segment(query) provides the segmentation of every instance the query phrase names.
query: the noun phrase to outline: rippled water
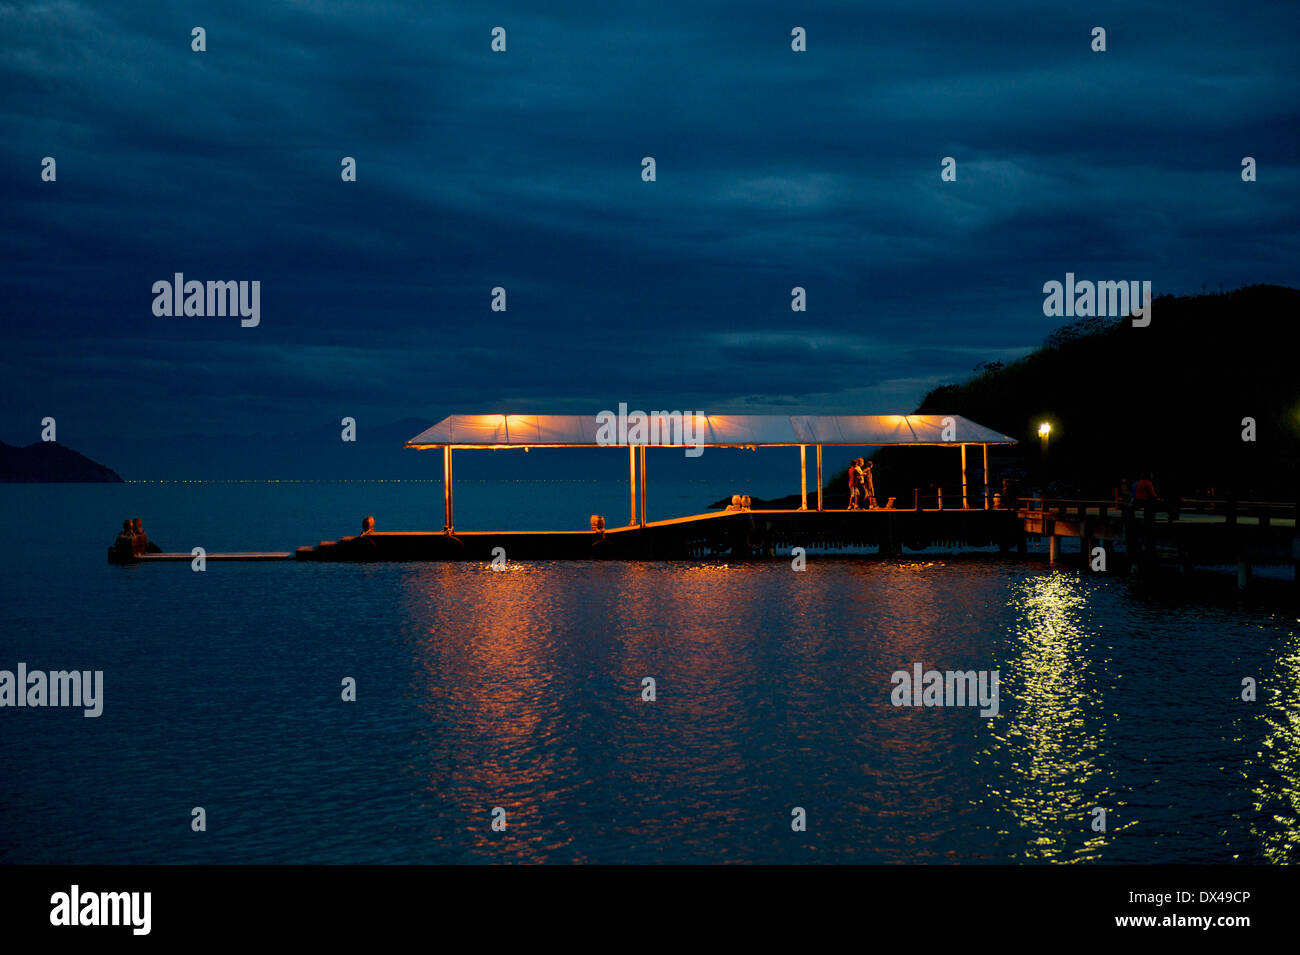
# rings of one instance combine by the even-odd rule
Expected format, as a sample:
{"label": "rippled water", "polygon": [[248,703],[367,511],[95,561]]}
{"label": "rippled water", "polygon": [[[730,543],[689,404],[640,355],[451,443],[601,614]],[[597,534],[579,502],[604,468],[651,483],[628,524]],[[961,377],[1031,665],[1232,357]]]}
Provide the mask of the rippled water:
{"label": "rippled water", "polygon": [[[500,573],[479,565],[214,564],[202,575],[181,564],[115,569],[102,557],[115,523],[136,512],[168,547],[289,547],[352,531],[353,518],[369,509],[393,515],[388,527],[440,509],[440,486],[140,486],[0,488],[24,539],[5,539],[0,667],[104,669],[106,706],[99,720],[61,709],[0,709],[0,862],[453,862],[458,861],[1249,862],[1294,860],[1300,829],[1300,642],[1293,616],[1140,597],[1127,582],[992,558],[812,559],[801,574],[784,562],[736,565],[625,563],[515,564]],[[972,708],[894,708],[890,673],[917,663],[936,669],[998,669],[1001,713],[985,720]],[[1242,677],[1258,679],[1258,702],[1240,700]],[[193,806],[207,810],[208,832],[189,830]],[[340,701],[340,681],[356,678],[358,702]],[[1092,808],[1108,809],[1106,833],[1091,831]],[[790,830],[794,806],[807,810],[808,832]],[[656,702],[639,697],[644,676],[657,680]],[[504,807],[509,828],[493,833],[490,812]],[[484,497],[509,505],[511,490],[487,489]],[[522,494],[534,509],[546,495],[529,487]]]}

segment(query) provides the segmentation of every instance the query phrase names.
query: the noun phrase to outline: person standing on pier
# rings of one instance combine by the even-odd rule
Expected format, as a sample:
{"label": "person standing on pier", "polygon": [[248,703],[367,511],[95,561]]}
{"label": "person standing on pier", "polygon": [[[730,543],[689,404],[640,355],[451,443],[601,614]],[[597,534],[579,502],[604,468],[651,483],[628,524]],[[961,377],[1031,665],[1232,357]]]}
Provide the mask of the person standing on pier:
{"label": "person standing on pier", "polygon": [[116,538],[114,546],[114,553],[120,559],[126,559],[135,555],[134,532],[132,521],[128,518],[124,520],[122,532]]}
{"label": "person standing on pier", "polygon": [[863,488],[863,493],[869,509],[876,509],[878,505],[876,500],[873,475],[872,471],[873,467],[873,462],[865,461],[865,467],[862,471],[861,481]]}
{"label": "person standing on pier", "polygon": [[849,490],[849,499],[848,510],[858,509],[858,504],[860,492],[860,488],[859,477],[860,473],[858,465],[860,459],[853,459],[848,469],[847,475]]}
{"label": "person standing on pier", "polygon": [[143,530],[142,519],[138,517],[133,519],[132,523],[133,535],[133,551],[135,555],[160,552],[160,548],[156,545],[151,545],[147,535]]}
{"label": "person standing on pier", "polygon": [[1154,505],[1159,498],[1148,474],[1144,470],[1132,490],[1134,503],[1140,506]]}

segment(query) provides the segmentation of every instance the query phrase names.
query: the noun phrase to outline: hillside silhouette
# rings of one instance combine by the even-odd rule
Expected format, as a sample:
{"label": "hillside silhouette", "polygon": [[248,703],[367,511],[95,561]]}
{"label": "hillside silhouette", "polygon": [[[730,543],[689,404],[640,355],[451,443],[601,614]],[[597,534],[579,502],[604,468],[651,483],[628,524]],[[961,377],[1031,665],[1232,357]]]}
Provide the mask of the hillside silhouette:
{"label": "hillside silhouette", "polygon": [[37,442],[25,447],[19,447],[0,442],[0,482],[21,483],[48,482],[121,482],[122,478],[114,471],[79,453],[54,442]]}
{"label": "hillside silhouette", "polygon": [[[1052,496],[1111,497],[1124,480],[1149,470],[1160,494],[1294,500],[1300,478],[1300,383],[1296,371],[1295,324],[1300,311],[1300,290],[1260,284],[1227,293],[1185,297],[1163,296],[1154,300],[1149,327],[1134,328],[1130,319],[1083,319],[1056,329],[1039,349],[1014,363],[983,365],[968,382],[937,387],[924,398],[915,413],[957,414],[1019,439],[1015,448],[990,448],[991,483],[996,491],[1006,476],[1022,491],[1045,488]],[[910,507],[913,489],[942,485],[948,494],[960,489],[959,452],[940,448],[883,448],[874,455],[878,488]],[[980,448],[967,452],[973,494],[979,494]],[[1046,420],[1052,426],[1045,462],[1037,426]],[[1255,419],[1255,442],[1243,441],[1243,418]],[[843,476],[830,482],[838,490]]]}

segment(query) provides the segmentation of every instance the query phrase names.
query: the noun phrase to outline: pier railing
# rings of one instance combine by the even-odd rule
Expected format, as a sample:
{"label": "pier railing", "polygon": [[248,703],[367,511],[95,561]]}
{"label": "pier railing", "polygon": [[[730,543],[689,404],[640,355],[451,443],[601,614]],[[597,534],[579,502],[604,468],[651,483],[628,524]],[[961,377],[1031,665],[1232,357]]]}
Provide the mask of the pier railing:
{"label": "pier railing", "polygon": [[1222,499],[1162,499],[1152,502],[1119,502],[1112,500],[1026,497],[1018,499],[1020,511],[1027,512],[1025,516],[1044,517],[1061,520],[1092,518],[1107,519],[1112,516],[1122,518],[1148,514],[1172,523],[1187,515],[1214,516],[1223,517],[1229,526],[1247,518],[1265,528],[1277,520],[1300,520],[1300,502],[1277,502]]}
{"label": "pier railing", "polygon": [[1123,543],[1122,563],[1149,571],[1171,558],[1185,573],[1198,564],[1215,565],[1236,563],[1238,588],[1246,590],[1256,564],[1292,564],[1295,592],[1300,595],[1300,503],[1222,499],[1170,499],[1147,502],[1125,502],[1031,497],[1019,499],[1017,519],[1022,522],[1024,533],[1049,539],[1049,563],[1057,563],[1059,540],[1070,537],[1080,540],[1079,552],[1086,565],[1089,555],[1105,564],[1106,546],[1094,550],[1094,544],[1109,540]]}
{"label": "pier railing", "polygon": [[[923,488],[914,488],[911,496],[895,498],[894,509],[921,511],[926,510],[953,511],[986,510],[994,509],[1001,510],[1008,509],[1012,503],[1009,499],[1005,500],[988,485],[952,485]],[[878,500],[882,499],[878,493]]]}

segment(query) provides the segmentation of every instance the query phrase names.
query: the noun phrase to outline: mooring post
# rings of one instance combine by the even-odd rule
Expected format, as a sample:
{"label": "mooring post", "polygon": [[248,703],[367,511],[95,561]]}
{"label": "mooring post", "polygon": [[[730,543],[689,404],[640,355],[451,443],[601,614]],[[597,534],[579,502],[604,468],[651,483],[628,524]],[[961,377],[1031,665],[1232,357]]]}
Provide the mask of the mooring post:
{"label": "mooring post", "polygon": [[1135,507],[1132,503],[1122,506],[1123,535],[1125,546],[1125,554],[1129,570],[1133,569],[1137,564],[1139,542],[1136,530]]}
{"label": "mooring post", "polygon": [[937,506],[939,511],[943,511],[943,490],[941,486],[937,490]]}

